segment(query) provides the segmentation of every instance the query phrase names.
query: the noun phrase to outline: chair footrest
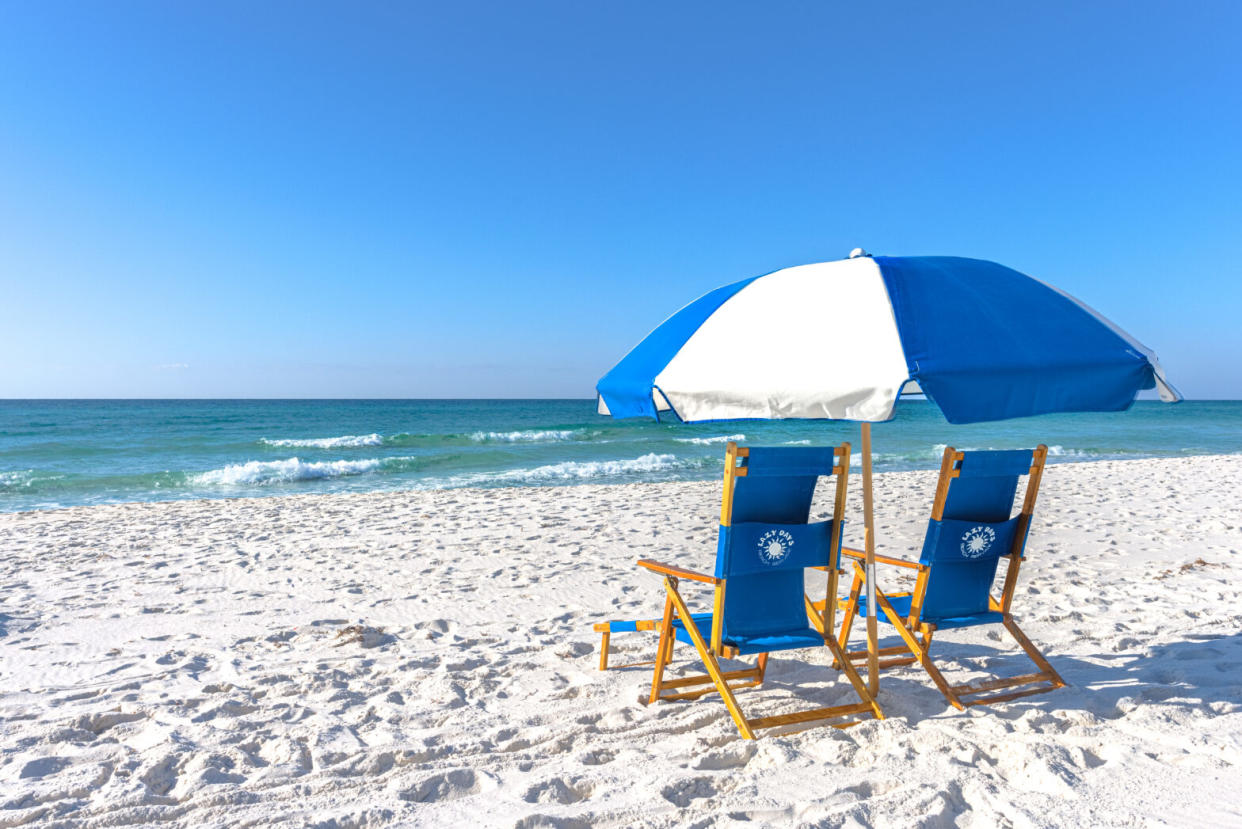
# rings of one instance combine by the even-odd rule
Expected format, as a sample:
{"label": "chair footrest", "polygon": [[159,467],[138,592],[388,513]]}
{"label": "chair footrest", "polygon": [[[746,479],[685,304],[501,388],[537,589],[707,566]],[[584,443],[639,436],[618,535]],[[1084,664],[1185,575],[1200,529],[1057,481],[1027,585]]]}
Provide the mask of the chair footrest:
{"label": "chair footrest", "polygon": [[[661,693],[657,699],[661,701],[677,701],[687,699],[695,699],[710,694],[719,692],[718,688],[713,684],[707,687],[673,694]],[[756,677],[747,681],[726,684],[731,692],[760,685],[762,680]]]}
{"label": "chair footrest", "polygon": [[[877,655],[884,656],[898,654],[911,654],[910,648],[903,644],[902,645],[890,646],[877,649]],[[856,660],[865,659],[869,654],[868,650],[849,651],[845,655],[852,660]]]}
{"label": "chair footrest", "polygon": [[[877,668],[882,669],[904,666],[914,664],[918,661],[916,657],[909,655],[903,657],[880,659],[877,662]],[[864,664],[865,660],[858,658],[851,658],[849,662],[856,667],[860,667]]]}
{"label": "chair footrest", "polygon": [[[715,682],[710,675],[703,674],[669,680],[664,680],[660,683],[662,688],[679,688]],[[758,667],[721,673],[721,677],[726,681],[734,679],[749,678],[759,675]]]}
{"label": "chair footrest", "polygon": [[868,702],[816,709],[787,714],[749,719],[747,721],[752,728],[764,728],[796,723],[809,722],[825,719],[830,719],[857,714],[865,713],[872,714],[872,709]]}
{"label": "chair footrest", "polygon": [[881,669],[885,669],[893,667],[898,667],[915,664],[918,660],[912,656],[877,661],[877,667]]}
{"label": "chair footrest", "polygon": [[963,705],[968,706],[985,705],[1053,691],[1064,686],[1053,679],[1043,680],[1050,684],[1018,691],[961,701]]}
{"label": "chair footrest", "polygon": [[644,660],[635,662],[617,665],[607,665],[606,668],[601,668],[601,670],[619,670],[638,667],[649,666],[655,664],[655,660]]}
{"label": "chair footrest", "polygon": [[1042,682],[1054,682],[1051,676],[1043,672],[1039,672],[1014,677],[991,680],[975,683],[966,683],[950,687],[958,696],[967,696],[990,691]]}

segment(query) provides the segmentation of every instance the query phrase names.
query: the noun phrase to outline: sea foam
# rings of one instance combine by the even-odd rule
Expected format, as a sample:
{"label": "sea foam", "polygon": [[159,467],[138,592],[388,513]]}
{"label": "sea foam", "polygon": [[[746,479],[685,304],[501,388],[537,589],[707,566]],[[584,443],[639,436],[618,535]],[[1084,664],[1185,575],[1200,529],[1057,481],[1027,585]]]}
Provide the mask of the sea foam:
{"label": "sea foam", "polygon": [[745,434],[735,434],[722,436],[681,438],[674,438],[677,442],[701,445],[706,445],[726,443],[732,441],[741,441],[746,439]]}
{"label": "sea foam", "polygon": [[[1060,445],[1050,445],[1048,449],[1048,457],[1071,457],[1095,459],[1103,459],[1111,456],[1089,451],[1074,449],[1067,449]],[[936,444],[930,455],[940,459],[948,444]],[[958,451],[967,452],[978,451],[995,451],[995,447],[989,447],[985,450],[980,447],[956,447]],[[1115,457],[1123,457],[1128,453],[1119,453]],[[1032,447],[1020,447],[1024,448],[1034,448]]]}
{"label": "sea foam", "polygon": [[495,472],[485,472],[427,481],[430,486],[452,488],[501,484],[506,485],[522,485],[585,480],[656,472],[698,464],[698,461],[680,461],[675,455],[650,453],[637,458],[600,461],[570,461],[530,468],[515,469]]}
{"label": "sea foam", "polygon": [[576,436],[584,434],[584,430],[518,430],[514,431],[500,432],[491,431],[487,432],[481,431],[472,433],[469,438],[476,442],[502,442],[506,443],[519,442],[551,442],[572,440]]}
{"label": "sea foam", "polygon": [[325,438],[297,439],[260,439],[262,444],[273,447],[292,448],[296,447],[325,449],[332,448],[378,446],[384,444],[384,437],[376,433],[366,435],[349,435]]}
{"label": "sea foam", "polygon": [[189,481],[193,484],[209,486],[263,485],[274,483],[315,480],[364,474],[376,470],[389,459],[344,460],[308,462],[295,458],[273,461],[254,461],[231,465],[190,476]]}
{"label": "sea foam", "polygon": [[569,461],[522,470],[512,470],[499,473],[495,476],[495,480],[529,481],[583,479],[665,470],[677,466],[677,459],[675,455],[650,453],[637,458],[630,459],[599,461]]}
{"label": "sea foam", "polygon": [[22,487],[28,487],[32,485],[34,481],[34,475],[33,470],[15,470],[11,471],[0,472],[0,490]]}

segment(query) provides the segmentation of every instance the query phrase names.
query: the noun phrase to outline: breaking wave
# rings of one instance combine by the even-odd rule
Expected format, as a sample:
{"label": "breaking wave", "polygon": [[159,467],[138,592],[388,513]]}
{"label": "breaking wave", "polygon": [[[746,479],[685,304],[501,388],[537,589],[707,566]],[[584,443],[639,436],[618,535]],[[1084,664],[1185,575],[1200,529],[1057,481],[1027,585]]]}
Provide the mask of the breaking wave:
{"label": "breaking wave", "polygon": [[728,435],[709,437],[675,438],[677,442],[700,445],[722,444],[731,441],[741,441],[746,439],[745,434]]}
{"label": "breaking wave", "polygon": [[472,441],[484,443],[494,442],[507,443],[532,442],[556,442],[573,440],[577,437],[586,436],[587,430],[538,430],[521,430],[502,432],[492,431],[488,432],[481,431],[472,433],[468,436]]}
{"label": "breaking wave", "polygon": [[[1124,458],[1133,453],[1127,452],[1096,452],[1088,450],[1067,449],[1060,445],[1050,445],[1048,449],[1048,457],[1079,458],[1093,460],[1115,459]],[[935,444],[930,455],[939,459],[947,447],[947,444]],[[970,447],[962,446],[956,448],[961,452],[982,451],[993,451],[996,447],[989,447],[985,450],[981,447]],[[1023,448],[1034,448],[1032,447],[1019,447]]]}
{"label": "breaking wave", "polygon": [[584,479],[617,476],[629,474],[654,472],[673,468],[679,464],[675,455],[650,453],[634,459],[598,461],[570,461],[527,469],[510,470],[498,473],[494,476],[494,480],[517,481],[534,481]]}
{"label": "breaking wave", "polygon": [[[493,472],[482,472],[442,479],[424,481],[428,485],[437,487],[512,486],[558,484],[610,479],[635,480],[667,480],[678,477],[677,473],[691,471],[716,462],[695,458],[683,459],[671,454],[650,453],[636,458],[600,461],[569,461],[530,468],[515,469]],[[655,477],[646,477],[655,473]]]}
{"label": "breaking wave", "polygon": [[366,474],[392,463],[411,460],[406,458],[322,461],[303,461],[296,457],[274,461],[252,461],[240,464],[235,464],[189,476],[188,480],[191,484],[207,486],[263,485],[277,483],[316,480]]}
{"label": "breaking wave", "polygon": [[588,439],[598,433],[588,429],[529,429],[508,431],[480,431],[464,434],[423,434],[399,433],[385,436],[377,433],[320,438],[283,438],[279,439],[263,438],[259,441],[262,445],[278,448],[300,448],[329,449],[383,446],[400,447],[430,447],[479,444],[550,443]]}
{"label": "breaking wave", "polygon": [[349,447],[379,446],[385,443],[384,437],[376,433],[366,435],[349,435],[325,438],[297,439],[260,439],[262,444],[273,447],[294,448],[319,448],[323,449]]}
{"label": "breaking wave", "polygon": [[35,478],[33,470],[18,470],[14,471],[0,472],[0,491],[22,487],[31,487],[35,480]]}

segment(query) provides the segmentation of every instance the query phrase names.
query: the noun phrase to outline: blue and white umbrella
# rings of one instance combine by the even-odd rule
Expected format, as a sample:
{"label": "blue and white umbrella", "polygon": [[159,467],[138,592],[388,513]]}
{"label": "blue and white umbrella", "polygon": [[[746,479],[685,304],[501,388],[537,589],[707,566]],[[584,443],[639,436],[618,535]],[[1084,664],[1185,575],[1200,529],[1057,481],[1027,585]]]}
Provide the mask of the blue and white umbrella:
{"label": "blue and white umbrella", "polygon": [[1166,402],[1179,399],[1150,350],[1080,301],[1044,283],[993,262],[954,257],[859,257],[794,267],[717,288],[676,312],[631,350],[597,385],[600,412],[617,417],[656,416],[667,412],[684,423],[751,418],[843,419],[874,422],[890,419],[900,393],[921,390],[952,423],[971,423],[1056,412],[1111,411],[1127,409],[1139,390],[1155,387]]}
{"label": "blue and white umbrella", "polygon": [[[951,257],[870,257],[858,249],[849,259],[787,268],[715,289],[677,311],[634,347],[597,385],[599,412],[618,418],[671,416],[684,423],[742,419],[840,419],[861,421],[865,532],[868,593],[872,593],[874,553],[869,422],[890,420],[900,395],[921,392],[953,423],[971,423],[1058,412],[1093,412],[1126,410],[1141,390],[1155,388],[1163,401],[1174,402],[1182,397],[1167,381],[1153,352],[1084,303],[1038,280],[990,261]],[[875,677],[875,600],[867,600],[871,682]]]}

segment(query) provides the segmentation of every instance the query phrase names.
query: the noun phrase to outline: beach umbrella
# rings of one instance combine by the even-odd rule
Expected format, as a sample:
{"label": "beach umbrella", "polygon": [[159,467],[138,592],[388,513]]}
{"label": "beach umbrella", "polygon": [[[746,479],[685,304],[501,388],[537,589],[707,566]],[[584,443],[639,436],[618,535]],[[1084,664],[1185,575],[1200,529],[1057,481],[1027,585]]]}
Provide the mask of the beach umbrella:
{"label": "beach umbrella", "polygon": [[878,688],[874,586],[874,534],[870,423],[889,420],[901,395],[921,394],[938,407],[949,423],[962,424],[1062,412],[1104,412],[1128,409],[1140,390],[1155,388],[1162,400],[1175,403],[1181,396],[1167,381],[1153,352],[1087,305],[1052,286],[994,262],[958,257],[872,257],[858,248],[847,259],[792,267],[716,288],[680,309],[639,342],[596,385],[599,413],[617,418],[644,417],[690,423],[747,419],[837,419],[861,422],[869,685]]}

